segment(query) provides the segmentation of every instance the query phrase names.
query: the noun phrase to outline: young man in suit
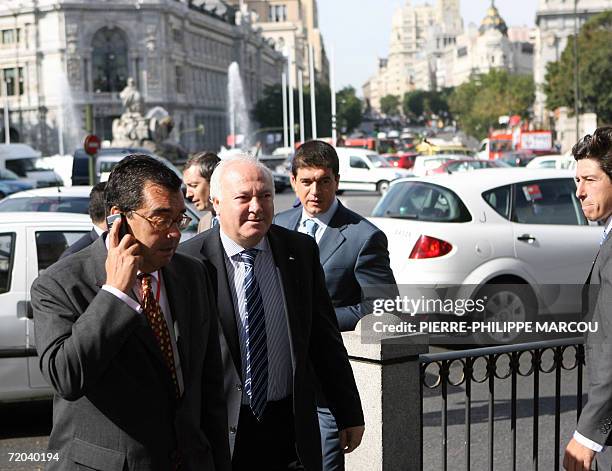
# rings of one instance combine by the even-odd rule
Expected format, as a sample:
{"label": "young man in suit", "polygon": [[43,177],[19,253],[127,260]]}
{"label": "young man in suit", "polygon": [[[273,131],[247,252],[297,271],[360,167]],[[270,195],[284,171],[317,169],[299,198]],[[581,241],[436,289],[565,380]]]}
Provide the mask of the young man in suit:
{"label": "young man in suit", "polygon": [[183,180],[187,188],[186,195],[199,211],[203,213],[198,226],[198,232],[202,232],[212,227],[215,215],[210,198],[210,180],[213,172],[220,159],[214,152],[200,152],[188,159],[183,169]]}
{"label": "young man in suit", "polygon": [[[274,220],[275,224],[310,235],[318,242],[321,265],[325,273],[326,286],[332,301],[341,331],[353,330],[360,319],[372,311],[373,293],[378,298],[394,298],[399,294],[390,265],[386,236],[378,228],[356,213],[344,207],[336,197],[340,177],[338,155],[332,146],[322,141],[314,140],[305,143],[298,148],[292,162],[291,183],[302,205],[278,214]],[[318,412],[321,431],[325,471],[334,471],[344,469],[344,457],[340,446],[337,427],[333,416],[325,404],[324,398],[320,396]]]}
{"label": "young man in suit", "polygon": [[104,193],[106,182],[101,182],[92,187],[90,194],[88,212],[94,226],[91,231],[76,241],[71,245],[61,254],[60,259],[77,252],[81,250],[95,242],[101,234],[107,230],[105,217],[106,213]]}
{"label": "young man in suit", "polygon": [[178,177],[161,162],[143,154],[125,157],[111,172],[105,191],[107,214],[124,215],[115,221],[109,233],[78,253],[59,261],[40,275],[31,288],[38,353],[43,374],[55,391],[53,423],[48,449],[58,453],[58,461],[49,461],[48,469],[161,470],[229,470],[230,462],[222,372],[214,295],[206,269],[200,261],[175,253],[180,237],[180,230],[189,224]]}
{"label": "young man in suit", "polygon": [[587,135],[573,147],[572,152],[577,162],[576,175],[577,188],[576,195],[580,201],[584,213],[588,220],[602,222],[604,226],[601,245],[586,283],[585,311],[592,320],[598,323],[598,331],[587,335],[586,350],[586,361],[589,381],[587,402],[581,413],[576,430],[566,449],[563,463],[566,470],[573,471],[588,471],[595,457],[600,471],[612,469],[612,434],[612,348],[612,331],[610,320],[612,313],[612,244],[610,233],[612,226],[612,127],[597,128],[593,135]]}
{"label": "young man in suit", "polygon": [[215,170],[211,182],[211,194],[220,225],[183,243],[178,250],[206,261],[216,279],[223,359],[231,446],[233,450],[232,463],[234,470],[260,469],[273,470],[302,469],[317,471],[322,469],[320,439],[316,410],[315,383],[319,382],[330,403],[339,425],[341,440],[347,453],[359,446],[363,433],[363,414],[356,385],[325,284],[316,244],[310,237],[272,225],[274,188],[271,172],[261,164],[247,156],[223,160]]}

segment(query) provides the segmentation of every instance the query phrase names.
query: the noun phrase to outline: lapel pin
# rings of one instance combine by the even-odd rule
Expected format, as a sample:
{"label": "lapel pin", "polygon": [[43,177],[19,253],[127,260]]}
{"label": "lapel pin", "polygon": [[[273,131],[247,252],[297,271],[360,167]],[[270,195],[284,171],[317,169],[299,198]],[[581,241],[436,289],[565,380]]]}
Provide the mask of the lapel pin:
{"label": "lapel pin", "polygon": [[294,257],[290,255],[289,257],[289,261],[293,261],[296,259]]}

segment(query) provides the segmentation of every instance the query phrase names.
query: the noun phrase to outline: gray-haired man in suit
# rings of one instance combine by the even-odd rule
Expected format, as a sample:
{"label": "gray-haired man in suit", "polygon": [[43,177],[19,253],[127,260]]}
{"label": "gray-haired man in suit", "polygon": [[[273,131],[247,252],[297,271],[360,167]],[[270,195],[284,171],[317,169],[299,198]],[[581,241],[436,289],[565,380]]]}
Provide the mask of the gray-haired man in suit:
{"label": "gray-haired man in suit", "polygon": [[[143,470],[230,470],[230,460],[220,352],[214,294],[207,271],[201,262],[175,252],[180,239],[180,230],[188,226],[180,179],[161,162],[143,154],[125,157],[111,172],[105,191],[107,213],[124,215],[115,221],[109,233],[78,253],[59,261],[41,274],[31,287],[38,355],[43,375],[55,391],[53,423],[48,449],[57,452],[58,461],[49,460],[48,469]],[[128,232],[120,238],[122,228]]]}
{"label": "gray-haired man in suit", "polygon": [[[275,218],[275,224],[310,235],[318,242],[320,253],[320,262],[324,269],[326,286],[331,298],[340,329],[344,331],[354,330],[357,323],[363,316],[372,312],[373,292],[378,297],[393,298],[399,294],[390,266],[386,235],[378,228],[356,213],[346,208],[336,197],[340,177],[338,155],[332,146],[322,141],[313,140],[305,143],[298,148],[292,162],[292,185],[302,205],[280,213]],[[323,463],[325,471],[336,471],[344,468],[344,457],[341,449],[343,443],[334,418],[320,393],[318,409],[324,459]]]}
{"label": "gray-haired man in suit", "polygon": [[586,283],[587,292],[586,303],[588,314],[598,325],[598,332],[588,335],[586,349],[589,384],[588,389],[588,401],[580,416],[576,430],[565,451],[564,464],[565,469],[571,471],[589,471],[595,457],[600,470],[610,471],[612,467],[612,452],[609,447],[612,443],[612,318],[612,242],[609,234],[612,227],[612,127],[603,127],[597,129],[592,136],[587,135],[573,147],[572,152],[577,162],[576,176],[577,186],[576,196],[580,199],[583,211],[588,220],[604,222],[605,226],[601,245]]}

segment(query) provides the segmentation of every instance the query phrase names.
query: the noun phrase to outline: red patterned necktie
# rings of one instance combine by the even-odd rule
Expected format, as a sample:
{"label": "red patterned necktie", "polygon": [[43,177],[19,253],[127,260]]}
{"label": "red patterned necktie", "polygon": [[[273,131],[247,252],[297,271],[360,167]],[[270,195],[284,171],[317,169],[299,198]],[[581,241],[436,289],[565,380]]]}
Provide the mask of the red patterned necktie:
{"label": "red patterned necktie", "polygon": [[180,393],[169,330],[162,311],[157,300],[152,291],[151,274],[141,274],[142,300],[141,307],[152,330],[170,372],[175,387],[176,397],[180,397]]}

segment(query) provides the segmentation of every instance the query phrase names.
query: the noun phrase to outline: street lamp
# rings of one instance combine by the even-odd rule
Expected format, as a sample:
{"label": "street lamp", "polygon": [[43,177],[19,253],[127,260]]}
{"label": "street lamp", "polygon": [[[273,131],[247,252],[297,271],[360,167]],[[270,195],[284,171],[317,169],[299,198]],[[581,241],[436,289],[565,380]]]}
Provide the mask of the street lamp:
{"label": "street lamp", "polygon": [[574,0],[574,39],[573,43],[574,63],[574,110],[576,121],[576,143],[580,139],[579,114],[580,111],[579,106],[579,74],[578,51],[578,21],[577,6],[578,0]]}

